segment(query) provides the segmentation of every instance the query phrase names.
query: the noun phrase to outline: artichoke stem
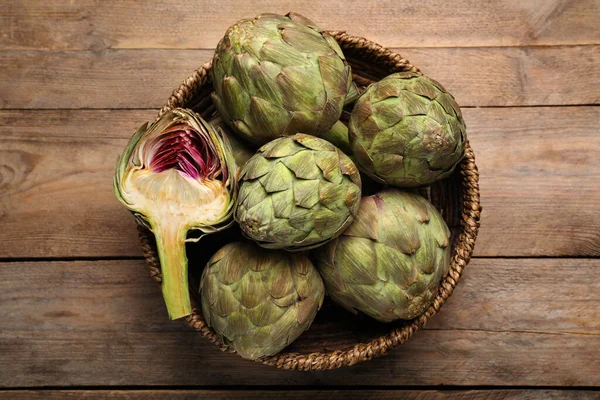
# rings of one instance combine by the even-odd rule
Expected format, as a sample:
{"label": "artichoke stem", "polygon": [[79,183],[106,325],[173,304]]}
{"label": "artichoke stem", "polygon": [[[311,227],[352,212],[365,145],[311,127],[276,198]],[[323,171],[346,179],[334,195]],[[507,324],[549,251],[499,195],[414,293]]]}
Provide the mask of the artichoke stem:
{"label": "artichoke stem", "polygon": [[160,260],[162,276],[162,290],[163,296],[168,312],[170,319],[174,320],[191,314],[191,306],[189,292],[188,282],[187,259],[185,247],[185,242],[187,231],[184,225],[176,223],[167,219],[163,219],[152,228],[156,239],[157,248]]}

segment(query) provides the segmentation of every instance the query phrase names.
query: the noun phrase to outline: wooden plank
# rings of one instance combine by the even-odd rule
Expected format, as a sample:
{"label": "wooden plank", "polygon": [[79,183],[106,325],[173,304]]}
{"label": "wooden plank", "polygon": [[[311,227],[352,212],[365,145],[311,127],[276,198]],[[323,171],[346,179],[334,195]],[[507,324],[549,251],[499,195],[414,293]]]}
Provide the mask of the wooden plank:
{"label": "wooden plank", "polygon": [[[188,330],[184,323],[168,321],[159,288],[150,278],[145,260],[116,260],[111,261],[43,262],[0,262],[0,331],[15,332],[34,330],[39,332],[56,331],[84,332],[97,330],[118,332],[139,331],[167,332]],[[477,259],[469,264],[460,283],[440,314],[434,317],[426,328],[436,330],[511,331],[600,335],[600,280],[589,279],[600,272],[600,259]],[[190,271],[201,269],[203,265],[190,265]]]}
{"label": "wooden plank", "polygon": [[465,329],[503,331],[536,331],[548,333],[572,333],[600,335],[600,304],[595,304],[600,298],[600,280],[589,279],[600,272],[600,259],[486,259],[474,258],[468,266],[455,291],[442,310],[426,327],[430,329]]}
{"label": "wooden plank", "polygon": [[383,357],[343,369],[317,372],[290,372],[254,363],[220,351],[196,332],[141,332],[132,330],[127,332],[104,332],[100,331],[78,332],[31,331],[19,333],[0,331],[0,348],[3,356],[0,360],[0,387],[62,386],[157,385],[223,386],[254,385],[331,385],[341,386],[380,385],[424,386],[435,385],[484,385],[599,386],[600,359],[597,350],[600,346],[600,335],[547,334],[516,332],[505,332],[426,330],[420,332],[403,347]]}
{"label": "wooden plank", "polygon": [[600,218],[596,206],[600,205],[595,199],[600,198],[600,162],[592,150],[600,148],[600,137],[597,126],[600,119],[600,107],[576,107],[572,108],[464,109],[470,141],[475,151],[480,174],[480,185],[483,205],[482,224],[476,247],[476,255],[491,256],[511,255],[516,256],[588,256],[600,254]]}
{"label": "wooden plank", "polygon": [[50,400],[77,399],[94,400],[98,399],[155,400],[161,400],[165,399],[178,400],[205,398],[218,400],[223,399],[290,399],[304,399],[308,397],[313,399],[350,400],[391,400],[395,399],[410,400],[474,400],[478,399],[495,400],[591,400],[600,398],[600,393],[589,390],[549,390],[545,389],[535,390],[515,390],[505,389],[483,390],[347,390],[296,390],[292,391],[272,390],[167,390],[35,390],[13,391],[0,391],[0,398],[4,396],[13,400],[34,400],[39,399]]}
{"label": "wooden plank", "polygon": [[[153,110],[65,110],[9,111],[0,111],[0,172],[2,176],[0,196],[0,257],[79,257],[140,256],[133,220],[113,196],[111,182],[116,158],[137,126],[156,115]],[[481,174],[482,224],[475,251],[480,256],[600,256],[600,203],[590,200],[600,197],[600,161],[595,151],[600,145],[597,123],[600,119],[600,107],[537,107],[520,108],[464,109],[465,117]]]}
{"label": "wooden plank", "polygon": [[[136,240],[135,225],[128,212],[116,199],[112,191],[112,177],[117,157],[125,146],[128,138],[143,121],[153,117],[155,112],[147,110],[134,113],[90,112],[75,113],[66,111],[3,114],[0,131],[0,177],[0,219],[2,223],[0,257],[45,257],[76,256],[141,255]],[[27,132],[23,137],[19,132]]]}
{"label": "wooden plank", "polygon": [[[0,51],[0,108],[160,108],[174,89],[197,68],[212,57],[211,50],[166,50],[147,49],[141,50],[71,51]],[[442,82],[462,106],[504,106],[597,104],[600,100],[600,88],[597,78],[600,74],[600,45],[559,47],[435,48],[403,48],[397,50],[430,76]]]}
{"label": "wooden plank", "polygon": [[311,18],[322,27],[330,29],[345,29],[353,34],[370,38],[388,46],[432,47],[437,46],[491,46],[581,44],[600,44],[600,33],[597,28],[597,22],[600,18],[600,8],[595,0],[546,1],[526,0],[493,1],[484,3],[468,0],[445,2],[425,0],[415,4],[386,0],[375,3],[335,1],[323,2],[308,2],[299,0],[248,2],[241,0],[222,2],[212,0],[199,3],[148,1],[141,8],[135,0],[119,1],[118,4],[88,0],[74,2],[62,1],[29,1],[9,0],[4,2],[0,23],[0,47],[12,49],[60,49],[149,48],[213,48],[229,25],[242,18],[250,18],[262,12],[284,13],[293,10]]}
{"label": "wooden plank", "polygon": [[599,292],[598,282],[588,279],[600,269],[599,259],[534,259],[486,260],[476,259],[469,266],[456,292],[432,323],[403,346],[382,358],[337,371],[314,373],[291,373],[256,364],[222,352],[180,321],[167,321],[158,287],[149,279],[144,261],[13,262],[0,264],[0,355],[0,387],[128,385],[272,385],[274,381],[281,385],[551,385],[599,386],[600,358],[597,351],[600,347]]}
{"label": "wooden plank", "polygon": [[100,52],[83,51],[79,52],[9,51],[0,52],[0,108],[157,108],[162,106],[175,88],[197,68],[212,57],[212,51],[128,50],[113,51],[109,50]]}

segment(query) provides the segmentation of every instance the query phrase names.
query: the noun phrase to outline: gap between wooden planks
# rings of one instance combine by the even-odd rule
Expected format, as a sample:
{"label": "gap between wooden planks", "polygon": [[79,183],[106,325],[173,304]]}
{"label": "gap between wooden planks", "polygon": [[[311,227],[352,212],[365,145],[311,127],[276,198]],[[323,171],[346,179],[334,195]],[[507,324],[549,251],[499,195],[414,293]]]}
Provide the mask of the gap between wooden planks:
{"label": "gap between wooden planks", "polygon": [[[154,110],[0,110],[0,171],[3,180],[0,195],[0,258],[63,257],[118,257],[141,256],[134,220],[113,195],[112,178],[117,157],[136,128],[156,115]],[[481,176],[482,225],[475,249],[476,256],[600,256],[600,203],[594,200],[600,198],[600,160],[597,156],[600,140],[596,125],[600,118],[600,107],[536,107],[530,108],[464,109],[470,139],[475,151]]]}
{"label": "gap between wooden planks", "polygon": [[[164,104],[173,90],[198,67],[212,58],[213,50],[166,50],[144,49],[139,50],[73,51],[0,51],[0,108],[11,109],[36,108],[159,108]],[[468,48],[409,48],[395,49],[425,73],[440,82],[454,95],[461,106],[504,106],[579,105],[596,104],[600,102],[600,85],[597,78],[600,74],[600,45],[585,46]]]}
{"label": "gap between wooden planks", "polygon": [[534,390],[520,389],[516,390],[506,389],[466,390],[395,390],[391,389],[381,390],[296,390],[292,391],[276,390],[251,390],[247,389],[237,390],[179,390],[156,389],[152,390],[54,390],[0,391],[0,397],[7,396],[14,400],[56,399],[60,400],[73,398],[91,400],[111,398],[116,400],[120,399],[133,400],[142,399],[146,400],[163,399],[177,400],[205,398],[218,400],[223,399],[239,399],[243,400],[256,399],[273,400],[288,399],[318,399],[325,398],[333,400],[392,400],[396,399],[409,400],[474,400],[478,399],[495,400],[590,400],[600,398],[600,393],[590,390],[568,390],[542,389]]}
{"label": "gap between wooden planks", "polygon": [[149,278],[145,262],[141,260],[0,263],[0,386],[9,387],[133,385],[269,385],[276,381],[280,385],[466,385],[599,386],[600,360],[597,351],[600,346],[600,281],[591,279],[600,267],[600,259],[476,259],[471,262],[455,292],[432,322],[400,348],[381,358],[336,371],[312,373],[282,371],[253,363],[223,352],[181,321],[168,321],[158,286]]}
{"label": "gap between wooden planks", "polygon": [[302,13],[324,28],[348,30],[352,34],[366,37],[391,47],[405,46],[418,47],[595,44],[600,43],[600,32],[597,28],[600,12],[597,2],[593,0],[548,1],[520,0],[481,2],[462,0],[443,2],[432,0],[422,0],[416,3],[387,0],[371,2],[335,0],[324,2],[307,2],[303,0],[265,1],[246,1],[242,0],[222,1],[184,2],[146,1],[142,8],[137,1],[101,2],[86,0],[74,2],[36,0],[32,1],[6,0],[0,15],[0,47],[8,49],[54,49],[59,50],[121,48],[213,48],[229,26],[241,18],[251,18],[262,12],[284,13],[291,11]]}

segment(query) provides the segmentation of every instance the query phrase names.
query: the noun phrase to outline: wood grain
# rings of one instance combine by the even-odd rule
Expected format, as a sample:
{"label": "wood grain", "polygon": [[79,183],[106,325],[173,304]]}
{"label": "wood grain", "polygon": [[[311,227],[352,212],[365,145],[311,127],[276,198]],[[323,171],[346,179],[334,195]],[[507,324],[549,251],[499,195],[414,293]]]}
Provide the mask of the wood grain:
{"label": "wood grain", "polygon": [[[145,260],[101,260],[69,262],[0,262],[0,326],[4,332],[19,332],[34,329],[39,332],[81,332],[99,330],[115,332],[138,331],[166,332],[171,331],[189,331],[183,323],[168,321],[158,284],[150,279]],[[586,335],[600,335],[600,281],[590,279],[600,270],[600,259],[474,259],[469,265],[459,285],[440,313],[427,325],[426,329],[445,330],[502,331],[553,334],[568,333]],[[202,269],[203,265],[190,265],[190,271]]]}
{"label": "wood grain", "polygon": [[[0,234],[0,258],[23,257],[93,257],[140,256],[134,221],[112,194],[112,175],[116,159],[130,136],[141,123],[154,117],[154,110],[11,110],[0,111]],[[600,107],[539,107],[533,108],[464,109],[470,139],[476,154],[481,175],[482,225],[475,250],[477,256],[600,256],[600,203],[592,200],[600,197],[600,162],[596,149],[600,148],[600,137],[597,133],[597,123],[600,119]]]}
{"label": "wood grain", "polygon": [[343,369],[325,372],[290,372],[254,363],[220,351],[196,332],[177,332],[133,331],[121,332],[99,331],[36,331],[32,329],[25,332],[0,332],[0,348],[3,356],[0,360],[0,387],[130,385],[142,386],[151,385],[231,386],[244,385],[330,385],[343,386],[380,385],[424,386],[439,385],[600,386],[598,374],[600,363],[597,350],[600,346],[600,335],[545,334],[522,332],[498,332],[459,330],[425,330],[420,332],[403,347],[384,357]]}
{"label": "wood grain", "polygon": [[302,13],[326,29],[345,29],[355,35],[365,36],[388,46],[432,47],[443,46],[488,46],[590,44],[600,44],[600,32],[597,28],[597,22],[600,18],[600,8],[595,0],[572,0],[562,1],[518,0],[482,2],[463,0],[448,2],[425,0],[417,4],[387,0],[375,2],[364,2],[336,0],[325,2],[309,2],[297,0],[276,1],[272,0],[247,2],[242,0],[225,1],[167,2],[155,0],[144,2],[143,8],[134,0],[121,1],[117,3],[89,0],[73,2],[61,1],[29,1],[9,0],[4,2],[0,22],[0,46],[9,49],[58,49],[153,48],[213,48],[229,26],[241,18],[250,18],[262,12],[284,13],[291,11]]}
{"label": "wood grain", "polygon": [[[189,2],[124,0],[117,2],[93,0],[4,0],[0,20],[0,399],[93,399],[284,398],[469,400],[474,399],[600,399],[600,279],[600,258],[578,258],[600,256],[600,136],[598,132],[600,96],[600,3],[596,0],[391,1],[207,0]],[[113,198],[112,177],[115,160],[136,127],[153,116],[175,87],[207,59],[227,27],[239,19],[267,11],[283,13],[292,10],[305,14],[326,29],[343,29],[393,48],[449,89],[465,108],[464,112],[480,172],[483,215],[475,256],[470,264],[451,298],[426,327],[401,348],[386,357],[341,370],[313,373],[281,371],[223,353],[180,321],[168,321],[158,286],[150,279],[143,259],[89,260],[106,257],[128,258],[141,256],[132,216]],[[78,261],[51,261],[55,258],[82,258]],[[507,257],[578,257],[574,258],[502,258]],[[594,390],[568,390],[570,385]],[[50,387],[75,390],[38,390]],[[41,257],[50,261],[24,261]],[[462,386],[478,390],[453,390]]]}
{"label": "wood grain", "polygon": [[[0,108],[16,109],[29,108],[160,108],[174,89],[197,68],[212,57],[212,50],[166,50],[146,49],[139,50],[67,51],[0,51]],[[600,46],[545,47],[451,48],[402,48],[396,50],[432,77],[440,81],[457,99],[462,106],[520,106],[597,104],[600,100],[600,86],[597,78],[600,74]]]}
{"label": "wood grain", "polygon": [[[0,131],[13,133],[0,135],[0,219],[2,223],[0,257],[29,257],[37,255],[43,257],[130,255],[140,255],[139,246],[135,243],[136,233],[130,214],[118,202],[113,194],[112,177],[117,157],[127,143],[128,138],[143,121],[154,116],[154,112],[138,112],[134,115],[108,112],[76,113],[65,111],[58,111],[49,113],[36,113],[3,115]],[[76,251],[66,251],[65,245]]]}
{"label": "wood grain", "polygon": [[167,321],[159,289],[149,277],[144,261],[13,262],[0,264],[0,355],[0,386],[131,385],[269,385],[275,382],[281,385],[550,385],[599,386],[600,303],[598,282],[591,280],[600,267],[599,259],[533,259],[487,260],[475,259],[469,266],[455,293],[427,329],[420,332],[405,345],[383,358],[338,371],[315,373],[292,373],[254,364],[223,352],[179,321]]}
{"label": "wood grain", "polygon": [[4,396],[13,400],[27,400],[46,399],[51,400],[76,399],[95,400],[99,399],[154,400],[187,400],[205,398],[218,400],[223,399],[240,399],[244,400],[257,399],[304,399],[309,397],[314,399],[349,400],[391,400],[395,399],[412,400],[473,400],[477,399],[498,400],[588,400],[600,398],[600,393],[589,390],[522,390],[499,389],[491,390],[375,390],[339,390],[298,390],[294,391],[272,390],[129,390],[61,390],[52,391],[46,390],[0,391],[0,399]]}
{"label": "wood grain", "polygon": [[600,198],[600,162],[594,154],[596,149],[600,148],[600,137],[597,125],[600,120],[600,107],[547,108],[470,109],[464,110],[470,140],[475,152],[480,174],[480,186],[484,210],[482,214],[482,225],[475,250],[477,255],[488,256],[512,255],[517,256],[592,256],[600,254],[600,219],[596,207],[600,205],[595,199]]}

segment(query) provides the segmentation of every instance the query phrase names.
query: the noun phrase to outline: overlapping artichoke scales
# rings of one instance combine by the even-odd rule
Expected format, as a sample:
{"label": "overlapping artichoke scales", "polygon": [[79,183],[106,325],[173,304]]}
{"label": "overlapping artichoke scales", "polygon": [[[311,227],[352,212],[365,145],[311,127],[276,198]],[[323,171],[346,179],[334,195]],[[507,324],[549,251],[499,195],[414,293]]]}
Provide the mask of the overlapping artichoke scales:
{"label": "overlapping artichoke scales", "polygon": [[350,224],[357,212],[360,203],[361,187],[360,175],[353,162],[336,147],[324,140],[309,135],[298,134],[275,140],[263,146],[246,164],[240,173],[240,189],[237,209],[234,217],[246,235],[265,248],[283,248],[287,250],[304,250],[319,246],[342,233]]}
{"label": "overlapping artichoke scales", "polygon": [[248,160],[256,153],[256,147],[251,145],[247,142],[242,140],[231,131],[230,128],[218,114],[208,122],[223,135],[228,141],[232,151],[232,154],[238,168],[243,167]]}
{"label": "overlapping artichoke scales", "polygon": [[412,319],[422,314],[435,298],[441,279],[448,273],[451,251],[449,230],[437,210],[425,199],[419,195],[390,189],[362,199],[358,214],[353,223],[341,236],[313,252],[315,264],[324,280],[328,295],[336,302],[354,313],[361,311],[378,320],[388,322],[398,319]]}
{"label": "overlapping artichoke scales", "polygon": [[307,19],[297,14],[291,13],[285,16],[273,14],[263,14],[252,20],[243,20],[230,27],[218,45],[213,60],[212,77],[214,85],[213,101],[218,111],[229,125],[244,138],[256,144],[263,144],[278,137],[290,135],[300,132],[318,135],[330,129],[339,120],[346,97],[352,86],[351,70],[336,42]]}
{"label": "overlapping artichoke scales", "polygon": [[301,334],[309,328],[323,301],[324,293],[324,285],[318,273],[308,258],[301,254],[291,254],[278,251],[265,251],[252,244],[236,242],[224,246],[211,258],[203,272],[201,283],[202,313],[207,322],[223,340],[245,358],[255,359],[276,354],[295,340]]}
{"label": "overlapping artichoke scales", "polygon": [[402,72],[393,74],[370,86],[357,101],[351,115],[349,126],[350,141],[353,154],[361,170],[379,182],[401,187],[415,187],[425,185],[449,176],[463,157],[466,140],[466,129],[460,108],[453,98],[438,82],[414,72]]}

